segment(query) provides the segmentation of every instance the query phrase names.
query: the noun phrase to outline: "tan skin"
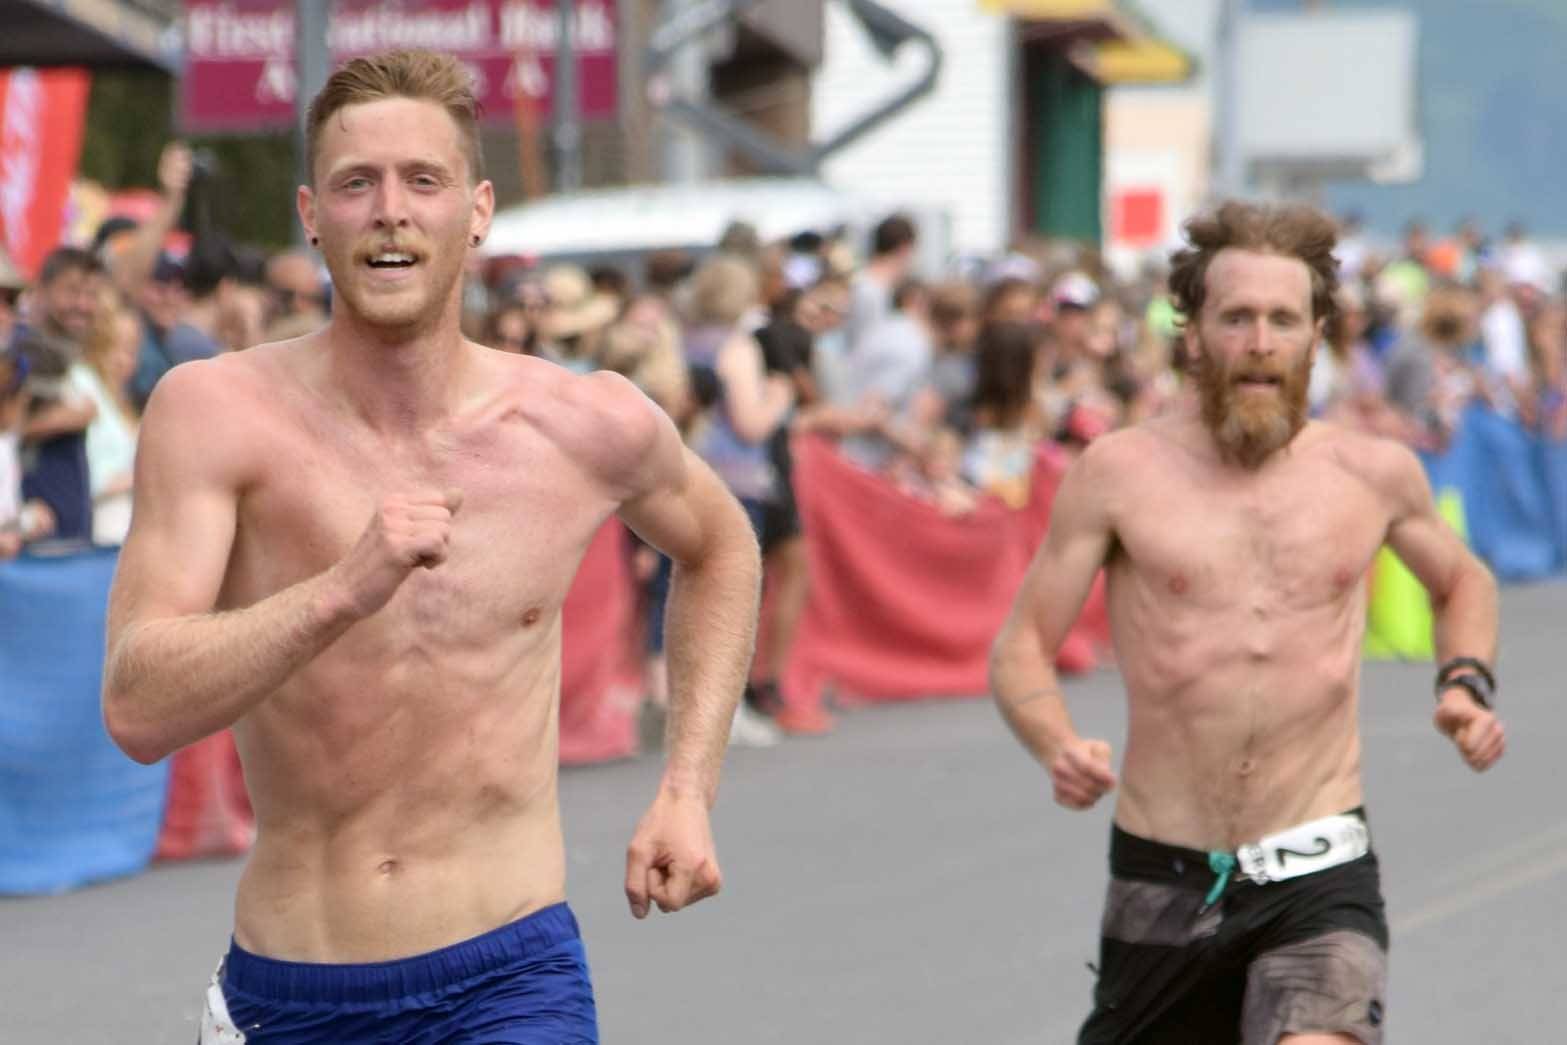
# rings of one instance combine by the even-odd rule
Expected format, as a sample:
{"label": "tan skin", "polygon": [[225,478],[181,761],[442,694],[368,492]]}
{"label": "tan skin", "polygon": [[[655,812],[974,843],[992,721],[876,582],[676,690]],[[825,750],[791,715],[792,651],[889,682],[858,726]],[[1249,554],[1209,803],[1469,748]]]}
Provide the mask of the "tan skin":
{"label": "tan skin", "polygon": [[[1194,408],[1098,439],[1070,469],[1054,502],[1051,525],[992,653],[992,686],[1004,717],[1026,747],[1049,769],[1057,802],[1085,810],[1119,785],[1115,822],[1126,831],[1174,846],[1227,850],[1301,822],[1346,811],[1362,803],[1357,705],[1367,569],[1380,546],[1388,543],[1428,589],[1435,609],[1437,655],[1494,658],[1497,626],[1496,582],[1439,517],[1418,460],[1400,445],[1314,422],[1251,471],[1226,461]],[[1308,358],[1319,332],[1311,317],[1309,270],[1296,259],[1229,249],[1210,264],[1203,310],[1186,335],[1189,350],[1276,366]],[[1052,663],[1101,568],[1107,570],[1110,623],[1129,699],[1129,734],[1120,776],[1113,772],[1110,743],[1075,733]],[[1489,768],[1505,750],[1503,726],[1460,689],[1449,689],[1438,704],[1434,723],[1476,772]],[[1332,1035],[1288,1035],[1288,1045],[1354,1040]],[[1279,395],[1276,387],[1261,383],[1238,391],[1243,396]]]}
{"label": "tan skin", "polygon": [[[148,763],[221,728],[233,726],[258,822],[258,840],[237,890],[235,937],[240,946],[271,957],[310,962],[375,962],[429,951],[485,932],[565,898],[564,857],[556,792],[561,607],[581,556],[601,522],[616,514],[677,562],[669,619],[674,697],[667,770],[628,850],[626,892],[633,915],[681,908],[719,891],[720,873],[709,824],[723,749],[751,647],[759,572],[757,549],[744,513],[648,400],[616,375],[572,376],[540,360],[488,350],[460,337],[459,271],[468,248],[486,232],[494,202],[488,182],[472,183],[456,125],[437,104],[395,97],[343,108],[322,129],[312,187],[300,189],[300,217],[324,254],[340,298],[329,326],[305,338],[177,368],[159,384],[142,425],[134,520],[111,597],[104,709],[110,733],[131,756]],[[414,265],[387,270],[368,263],[390,245],[417,257]]]}

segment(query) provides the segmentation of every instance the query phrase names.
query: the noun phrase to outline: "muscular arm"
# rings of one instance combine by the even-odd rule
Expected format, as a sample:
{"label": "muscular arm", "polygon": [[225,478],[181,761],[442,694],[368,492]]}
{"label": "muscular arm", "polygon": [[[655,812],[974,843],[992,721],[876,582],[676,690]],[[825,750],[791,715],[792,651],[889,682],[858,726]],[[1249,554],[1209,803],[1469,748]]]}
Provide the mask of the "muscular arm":
{"label": "muscular arm", "polygon": [[667,791],[699,796],[710,807],[714,800],[729,728],[753,651],[760,585],[760,560],[756,539],[740,505],[705,464],[682,445],[672,423],[628,385],[616,395],[636,396],[640,403],[631,404],[632,424],[646,426],[635,481],[621,507],[621,516],[640,536],[672,558],[675,567],[667,614],[668,650],[671,694],[667,765],[662,788]]}
{"label": "muscular arm", "polygon": [[1038,760],[1049,766],[1063,747],[1077,738],[1062,697],[1053,663],[1058,650],[1074,623],[1111,546],[1112,530],[1105,494],[1107,483],[1103,448],[1096,443],[1069,469],[1054,499],[1048,532],[1029,569],[1009,615],[992,647],[989,678],[994,699],[1012,731]]}
{"label": "muscular arm", "polygon": [[123,548],[110,598],[103,703],[106,725],[113,739],[134,759],[148,764],[191,742],[234,723],[346,630],[356,617],[330,570],[243,609],[214,612],[234,537],[242,467],[232,391],[222,387],[230,375],[215,371],[215,363],[195,363],[173,370],[154,392],[141,431],[135,478],[133,524]]}
{"label": "muscular arm", "polygon": [[[1488,569],[1472,555],[1437,512],[1425,475],[1414,455],[1404,447],[1385,448],[1380,487],[1394,500],[1387,542],[1428,590],[1434,611],[1436,651],[1441,662],[1466,655],[1494,664],[1498,625],[1498,588]],[[1464,690],[1450,687],[1440,694],[1433,724],[1454,743],[1466,763],[1476,771],[1485,771],[1505,752],[1505,729],[1492,710],[1478,706]]]}

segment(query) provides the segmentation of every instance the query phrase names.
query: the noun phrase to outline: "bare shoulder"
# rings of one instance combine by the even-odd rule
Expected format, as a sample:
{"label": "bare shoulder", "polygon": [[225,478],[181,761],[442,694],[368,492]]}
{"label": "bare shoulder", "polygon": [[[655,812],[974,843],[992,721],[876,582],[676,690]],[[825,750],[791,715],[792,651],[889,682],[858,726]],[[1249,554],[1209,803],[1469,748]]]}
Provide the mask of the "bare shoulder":
{"label": "bare shoulder", "polygon": [[525,396],[529,418],[565,453],[613,490],[632,496],[659,478],[660,464],[667,465],[672,452],[678,464],[679,440],[666,416],[638,387],[620,374],[603,370],[580,376],[544,360],[527,357],[509,357],[506,361]]}
{"label": "bare shoulder", "polygon": [[1398,441],[1325,422],[1312,422],[1311,433],[1316,447],[1330,459],[1336,467],[1377,493],[1407,507],[1429,499],[1429,488],[1424,468],[1414,451]]}
{"label": "bare shoulder", "polygon": [[157,383],[147,405],[144,422],[148,425],[165,427],[214,426],[204,434],[210,439],[222,439],[264,407],[265,398],[256,394],[271,353],[270,346],[183,363],[173,368]]}
{"label": "bare shoulder", "polygon": [[1166,419],[1155,419],[1107,433],[1092,441],[1073,464],[1071,473],[1081,486],[1090,484],[1102,494],[1133,494],[1149,475],[1168,472],[1172,457],[1183,453],[1183,432],[1179,424]]}
{"label": "bare shoulder", "polygon": [[187,362],[173,368],[156,384],[144,414],[139,441],[142,458],[201,461],[211,466],[237,465],[250,458],[262,444],[262,437],[271,425],[282,383],[292,379],[285,346],[262,346],[238,353],[228,353],[209,359]]}

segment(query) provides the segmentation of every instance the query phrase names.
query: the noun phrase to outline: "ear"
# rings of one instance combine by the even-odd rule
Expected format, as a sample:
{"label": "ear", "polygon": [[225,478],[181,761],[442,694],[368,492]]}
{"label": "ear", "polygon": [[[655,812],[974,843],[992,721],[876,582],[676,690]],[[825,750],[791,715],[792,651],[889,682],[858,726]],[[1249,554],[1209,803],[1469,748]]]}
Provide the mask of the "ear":
{"label": "ear", "polygon": [[302,225],[307,237],[312,243],[316,242],[317,235],[316,228],[316,215],[314,194],[312,188],[306,185],[300,185],[296,193],[296,208]]}
{"label": "ear", "polygon": [[1194,360],[1200,353],[1200,341],[1197,329],[1197,318],[1193,316],[1185,316],[1181,328],[1181,337],[1187,360]]}
{"label": "ear", "polygon": [[489,180],[483,180],[473,190],[473,208],[470,220],[470,241],[476,244],[482,243],[489,231],[494,212],[495,204],[493,185]]}

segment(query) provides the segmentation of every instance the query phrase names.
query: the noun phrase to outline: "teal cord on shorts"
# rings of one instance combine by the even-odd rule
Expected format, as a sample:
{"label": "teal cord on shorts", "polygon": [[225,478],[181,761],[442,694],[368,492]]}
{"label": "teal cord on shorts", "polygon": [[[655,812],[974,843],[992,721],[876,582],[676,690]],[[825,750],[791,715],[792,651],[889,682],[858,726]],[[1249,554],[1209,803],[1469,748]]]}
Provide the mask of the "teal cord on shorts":
{"label": "teal cord on shorts", "polygon": [[1206,896],[1203,907],[1205,909],[1211,907],[1223,893],[1237,864],[1235,854],[1225,851],[1212,851],[1207,855],[1210,868],[1217,876],[1216,880]]}

